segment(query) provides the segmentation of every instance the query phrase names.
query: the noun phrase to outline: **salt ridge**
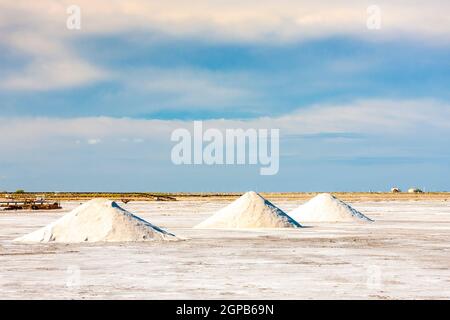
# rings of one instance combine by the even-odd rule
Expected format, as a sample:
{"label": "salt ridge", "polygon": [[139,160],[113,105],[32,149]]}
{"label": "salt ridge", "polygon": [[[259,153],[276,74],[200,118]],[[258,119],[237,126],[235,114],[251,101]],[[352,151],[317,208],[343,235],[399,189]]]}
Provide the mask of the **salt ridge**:
{"label": "salt ridge", "polygon": [[103,242],[151,241],[178,240],[176,236],[136,216],[119,206],[116,202],[105,199],[94,199],[76,208],[62,217],[46,226],[31,233],[13,240],[19,242],[57,242],[68,243],[91,242]]}
{"label": "salt ridge", "polygon": [[369,218],[349,205],[330,194],[326,193],[323,193],[316,196],[304,204],[293,210],[288,214],[294,219],[302,223],[305,222],[340,222],[361,221],[365,221],[369,222],[374,220]]}
{"label": "salt ridge", "polygon": [[257,228],[299,228],[302,226],[283,211],[255,192],[251,191],[246,193],[232,203],[218,211],[212,216],[196,226],[195,228],[227,229],[246,228],[250,229]]}

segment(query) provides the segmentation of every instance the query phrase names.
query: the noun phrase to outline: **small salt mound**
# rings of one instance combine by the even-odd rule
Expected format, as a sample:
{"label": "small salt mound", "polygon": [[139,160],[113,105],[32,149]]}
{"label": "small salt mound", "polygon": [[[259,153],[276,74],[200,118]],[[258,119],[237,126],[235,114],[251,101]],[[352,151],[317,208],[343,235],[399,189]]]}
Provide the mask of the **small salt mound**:
{"label": "small salt mound", "polygon": [[253,228],[298,228],[302,226],[290,217],[280,209],[258,194],[252,191],[246,193],[232,203],[218,211],[212,216],[196,226],[194,228],[215,229]]}
{"label": "small salt mound", "polygon": [[342,201],[330,194],[326,193],[323,193],[316,196],[304,204],[290,212],[290,216],[296,220],[302,222],[338,222],[361,221],[374,221],[372,220]]}
{"label": "small salt mound", "polygon": [[14,240],[20,242],[55,242],[68,243],[91,242],[117,242],[140,241],[177,240],[176,236],[167,232],[132,214],[119,206],[116,202],[104,199],[94,199],[78,207],[52,223],[36,231]]}

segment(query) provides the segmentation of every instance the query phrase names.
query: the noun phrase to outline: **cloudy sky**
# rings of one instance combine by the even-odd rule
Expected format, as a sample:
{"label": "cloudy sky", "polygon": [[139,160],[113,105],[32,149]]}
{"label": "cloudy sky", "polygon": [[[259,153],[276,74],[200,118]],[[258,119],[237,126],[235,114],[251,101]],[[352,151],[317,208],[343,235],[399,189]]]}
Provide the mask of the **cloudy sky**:
{"label": "cloudy sky", "polygon": [[[0,190],[66,191],[283,191],[353,191],[386,190],[395,185],[404,188],[415,186],[433,191],[450,189],[450,2],[443,0],[351,1],[255,0],[239,1],[173,0],[163,1],[73,0],[69,1],[43,0],[38,1],[0,0]],[[177,128],[192,129],[194,120],[204,120],[205,126],[223,130],[227,128],[280,128],[280,172],[273,176],[259,176],[259,165],[223,166],[175,166],[171,160],[171,132]],[[69,30],[66,26],[69,5],[78,5],[81,10],[81,30]],[[367,22],[373,13],[371,4],[380,9],[381,29],[368,29]]]}

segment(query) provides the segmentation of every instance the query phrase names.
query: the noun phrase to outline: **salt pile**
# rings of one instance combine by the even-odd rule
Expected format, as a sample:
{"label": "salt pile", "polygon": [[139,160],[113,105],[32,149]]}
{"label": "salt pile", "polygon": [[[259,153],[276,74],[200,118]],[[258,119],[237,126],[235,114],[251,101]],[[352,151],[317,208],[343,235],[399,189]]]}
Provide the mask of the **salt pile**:
{"label": "salt pile", "polygon": [[52,223],[34,232],[14,240],[21,242],[59,242],[66,243],[95,242],[108,241],[112,242],[177,240],[176,236],[167,232],[132,214],[119,206],[116,202],[104,199],[94,199],[78,207]]}
{"label": "salt pile", "polygon": [[280,209],[258,194],[252,191],[246,193],[232,203],[218,211],[212,216],[196,226],[194,228],[215,229],[251,228],[298,228],[302,226],[290,217]]}
{"label": "salt pile", "polygon": [[302,222],[338,222],[361,221],[374,221],[369,218],[349,205],[338,199],[332,195],[327,193],[322,193],[290,212],[290,216],[296,220]]}

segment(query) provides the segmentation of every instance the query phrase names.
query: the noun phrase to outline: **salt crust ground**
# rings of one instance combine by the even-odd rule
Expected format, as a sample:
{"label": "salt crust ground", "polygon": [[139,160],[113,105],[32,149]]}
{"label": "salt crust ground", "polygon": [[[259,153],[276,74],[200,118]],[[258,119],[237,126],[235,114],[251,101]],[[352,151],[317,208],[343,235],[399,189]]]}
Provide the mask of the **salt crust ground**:
{"label": "salt crust ground", "polygon": [[[424,298],[450,299],[450,202],[441,201],[362,202],[349,203],[356,209],[374,219],[376,223],[305,223],[304,228],[239,230],[213,230],[191,229],[196,225],[230,202],[131,202],[123,208],[181,237],[191,238],[187,241],[123,243],[62,244],[48,243],[31,245],[11,242],[11,240],[48,224],[76,207],[79,203],[63,203],[63,212],[0,212],[0,296],[5,299],[16,298],[47,299],[95,298],[118,299],[230,298],[281,299],[348,298],[391,299]],[[287,212],[299,206],[299,201],[275,201],[276,205]]]}

